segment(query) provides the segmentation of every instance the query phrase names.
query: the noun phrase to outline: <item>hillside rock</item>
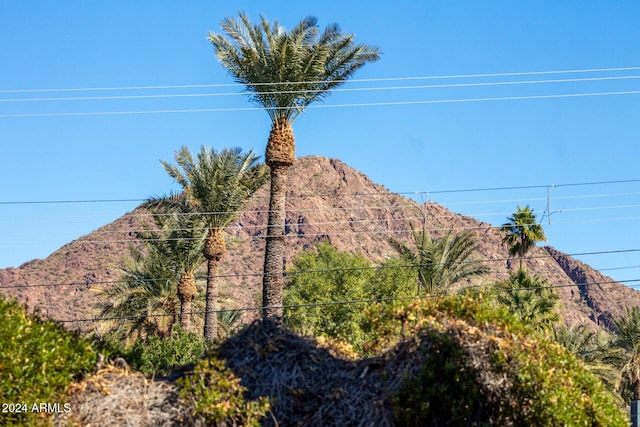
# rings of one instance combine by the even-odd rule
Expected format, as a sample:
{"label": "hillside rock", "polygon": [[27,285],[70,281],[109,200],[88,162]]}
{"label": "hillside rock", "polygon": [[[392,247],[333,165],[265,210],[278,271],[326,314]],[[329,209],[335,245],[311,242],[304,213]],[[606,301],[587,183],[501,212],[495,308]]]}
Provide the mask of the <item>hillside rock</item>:
{"label": "hillside rock", "polygon": [[[436,237],[450,231],[472,230],[477,237],[479,255],[491,270],[491,275],[468,283],[475,284],[507,278],[509,273],[507,249],[501,244],[501,231],[489,224],[454,213],[435,203],[421,204],[389,191],[339,160],[312,156],[298,159],[288,176],[285,253],[287,264],[299,252],[322,240],[328,240],[340,250],[360,252],[373,261],[379,262],[395,253],[386,240],[390,237],[409,239],[409,222],[420,228],[424,225]],[[80,322],[95,315],[96,290],[110,285],[119,278],[119,269],[137,230],[152,219],[143,209],[138,208],[104,227],[65,245],[45,259],[29,261],[19,267],[0,270],[1,293],[15,297],[31,309],[53,319],[66,320],[70,328],[84,329],[91,322]],[[550,247],[536,247],[529,254],[525,265],[530,273],[539,275],[557,285],[562,304],[561,312],[568,325],[590,322],[593,326],[611,328],[613,318],[620,316],[627,304],[640,304],[640,293],[608,279],[588,266]],[[228,227],[228,252],[220,272],[224,293],[236,302],[231,308],[254,307],[261,290],[261,278],[269,192],[268,183],[255,194],[235,223]],[[257,311],[248,311],[248,318],[256,317]],[[589,286],[584,283],[609,283]]]}

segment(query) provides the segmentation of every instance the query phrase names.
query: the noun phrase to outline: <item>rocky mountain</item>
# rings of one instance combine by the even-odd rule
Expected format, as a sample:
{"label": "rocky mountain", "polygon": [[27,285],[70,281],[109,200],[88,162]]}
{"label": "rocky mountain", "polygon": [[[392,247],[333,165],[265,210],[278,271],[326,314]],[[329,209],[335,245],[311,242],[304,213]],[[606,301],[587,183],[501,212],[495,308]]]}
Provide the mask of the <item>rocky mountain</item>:
{"label": "rocky mountain", "polygon": [[[336,159],[311,156],[298,159],[289,176],[287,192],[286,257],[288,262],[299,251],[327,239],[340,250],[359,251],[375,262],[395,254],[386,239],[391,236],[401,239],[409,238],[409,222],[420,228],[423,224],[435,237],[450,231],[472,230],[478,238],[479,254],[491,271],[490,277],[480,278],[484,282],[508,277],[508,252],[502,244],[499,230],[487,223],[454,213],[435,203],[422,204],[390,192],[367,177]],[[78,321],[95,316],[96,291],[118,280],[123,258],[128,252],[128,246],[135,242],[134,234],[151,217],[139,207],[115,221],[64,246],[46,258],[30,261],[17,268],[0,270],[0,292],[13,297],[46,317],[67,321],[70,328],[84,329],[90,322]],[[640,303],[640,293],[610,279],[590,267],[551,247],[537,247],[530,252],[526,264],[529,273],[541,275],[556,286],[562,302],[562,314],[568,324],[588,323],[610,329],[613,318],[621,316],[626,306]],[[260,289],[268,204],[268,183],[257,192],[234,224],[227,229],[230,235],[227,255],[220,273],[224,284],[223,290],[234,302],[233,307],[253,307]]]}

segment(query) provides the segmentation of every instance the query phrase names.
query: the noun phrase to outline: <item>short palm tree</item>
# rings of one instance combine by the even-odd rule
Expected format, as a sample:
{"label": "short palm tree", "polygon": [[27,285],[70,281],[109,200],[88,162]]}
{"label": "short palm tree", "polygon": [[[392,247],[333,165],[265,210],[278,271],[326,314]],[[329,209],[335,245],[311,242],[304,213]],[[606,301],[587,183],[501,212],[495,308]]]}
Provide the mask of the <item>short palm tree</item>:
{"label": "short palm tree", "polygon": [[152,241],[147,241],[146,248],[144,252],[134,247],[130,248],[130,255],[125,260],[125,264],[121,271],[121,280],[112,286],[99,291],[99,317],[107,320],[97,325],[97,333],[116,332],[119,338],[130,344],[137,339],[142,339],[152,336],[169,337],[174,326],[179,321],[180,305],[176,292],[178,279],[172,266],[173,262],[161,251],[157,250]]}
{"label": "short palm tree", "polygon": [[474,259],[474,254],[477,248],[472,232],[465,232],[454,236],[450,232],[438,239],[432,239],[426,231],[417,231],[411,225],[411,234],[415,248],[411,248],[399,240],[393,238],[388,241],[396,251],[408,262],[417,266],[419,288],[430,294],[447,292],[451,286],[465,279],[482,275],[488,272],[488,268]]}
{"label": "short palm tree", "polygon": [[320,33],[315,16],[302,19],[292,30],[287,31],[275,20],[272,24],[263,15],[260,22],[255,24],[244,14],[240,12],[239,19],[228,17],[221,22],[223,34],[210,33],[208,39],[212,44],[218,59],[237,82],[244,85],[253,102],[266,110],[271,120],[272,126],[266,148],[265,161],[270,168],[271,182],[263,283],[263,316],[281,323],[284,279],[284,252],[286,179],[288,170],[295,161],[295,142],[292,127],[293,120],[309,105],[328,96],[331,90],[341,85],[365,64],[378,60],[380,56],[379,48],[367,45],[354,43],[354,35],[344,34],[336,23],[328,26]]}
{"label": "short palm tree", "polygon": [[624,316],[614,321],[614,329],[615,337],[612,341],[612,347],[617,348],[623,351],[624,355],[619,364],[621,375],[620,391],[627,400],[640,400],[640,307],[634,307],[627,310]]}
{"label": "short palm tree", "polygon": [[551,284],[545,280],[538,276],[529,276],[524,269],[520,268],[516,273],[511,273],[509,279],[498,283],[498,290],[497,301],[505,306],[519,319],[542,330],[548,330],[560,319],[556,311],[556,306],[559,299],[558,295],[551,289]]}
{"label": "short palm tree", "polygon": [[149,229],[136,235],[147,242],[147,246],[152,246],[154,250],[164,257],[165,266],[178,278],[177,285],[177,296],[180,302],[180,322],[184,331],[191,332],[191,323],[192,303],[197,294],[195,272],[205,261],[203,252],[206,235],[206,229],[204,225],[204,219],[200,216],[191,214],[188,206],[185,202],[184,197],[176,198],[176,203],[173,210],[164,210],[153,212],[156,230]]}
{"label": "short palm tree", "polygon": [[523,207],[517,206],[516,212],[510,217],[508,217],[508,222],[501,226],[501,231],[506,233],[501,242],[507,245],[511,256],[519,255],[520,261],[520,269],[523,265],[523,260],[527,252],[539,241],[546,241],[544,230],[542,226],[536,222],[536,217],[532,208],[528,206]]}
{"label": "short palm tree", "polygon": [[588,369],[595,375],[600,378],[603,383],[622,404],[622,401],[616,392],[620,382],[620,371],[618,367],[623,352],[609,345],[609,340],[605,333],[595,331],[586,324],[582,324],[570,327],[564,325],[556,325],[551,331],[551,336],[556,342],[560,344],[583,361]]}
{"label": "short palm tree", "polygon": [[[239,148],[226,148],[218,151],[202,146],[195,159],[187,147],[182,147],[174,156],[176,164],[171,164],[165,161],[161,162],[166,171],[183,189],[183,195],[189,211],[200,218],[207,232],[202,252],[207,262],[207,275],[204,338],[215,339],[217,335],[217,317],[216,313],[219,291],[218,274],[220,263],[226,252],[226,243],[224,230],[237,216],[238,212],[259,187],[263,185],[268,178],[266,168],[258,162],[258,158],[251,150],[245,153]],[[150,202],[150,206],[163,206],[170,209],[176,202],[176,195]]]}

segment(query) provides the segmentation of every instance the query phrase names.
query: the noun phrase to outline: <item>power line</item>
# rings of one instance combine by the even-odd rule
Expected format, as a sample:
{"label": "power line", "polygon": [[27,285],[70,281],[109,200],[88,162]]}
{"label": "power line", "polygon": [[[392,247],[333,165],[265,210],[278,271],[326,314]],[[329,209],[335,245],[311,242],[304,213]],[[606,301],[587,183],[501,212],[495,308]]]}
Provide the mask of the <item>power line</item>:
{"label": "power line", "polygon": [[[172,280],[178,280],[178,277],[166,277],[162,278],[153,278],[130,280],[119,279],[119,280],[96,281],[92,282],[87,280],[83,281],[66,283],[50,283],[32,284],[0,286],[0,289],[57,287],[68,286],[88,286],[111,285],[120,283],[139,282],[150,282]],[[429,266],[430,264],[411,263],[413,264],[385,265],[385,264],[373,266],[353,267],[331,268],[308,270],[288,270],[284,276],[335,272],[377,270],[384,269],[399,269],[403,268],[414,269]],[[626,253],[640,252],[640,248],[603,251],[595,251],[566,254],[562,254],[570,257],[600,255]],[[223,279],[243,277],[262,277],[265,273],[241,273],[239,274],[217,274],[209,276],[201,276],[200,279],[205,279],[209,277]],[[505,262],[514,258],[509,257],[504,258],[496,258],[492,259],[488,258],[476,259],[455,263],[456,264],[479,264],[486,263]],[[539,255],[527,256],[525,261],[529,260],[553,258],[551,254]],[[452,262],[447,263],[436,263],[439,264],[455,264]]]}
{"label": "power line", "polygon": [[[603,181],[594,181],[554,184],[544,184],[521,186],[487,187],[464,188],[460,189],[432,190],[373,193],[346,193],[342,194],[328,193],[310,193],[288,194],[286,198],[323,197],[362,197],[385,196],[427,195],[453,193],[483,192],[531,189],[545,189],[549,187],[569,187],[603,185],[636,183],[640,182],[640,178],[636,179],[627,179]],[[127,202],[143,202],[148,200],[143,198],[124,198],[120,199],[80,199],[72,200],[68,199],[50,200],[12,201],[0,201],[0,205],[39,204],[57,204]],[[620,193],[611,195],[636,195],[640,193],[636,192],[634,193]],[[242,212],[251,212],[268,213],[268,210],[255,210]],[[570,198],[572,197],[553,197],[554,200],[559,199]],[[546,200],[546,198],[528,199],[529,200]],[[594,195],[595,198],[607,195],[605,194]],[[215,213],[225,214],[230,212],[210,212]],[[587,196],[572,196],[575,197],[589,197]],[[131,216],[137,215],[135,214],[128,214]],[[330,208],[333,209],[343,209],[341,208]],[[136,214],[139,215],[148,215],[146,214]],[[512,200],[506,200],[507,203]]]}
{"label": "power line", "polygon": [[[579,69],[565,70],[538,71],[520,72],[494,73],[427,76],[392,77],[340,80],[340,82],[348,82],[352,83],[367,82],[402,81],[444,79],[477,78],[480,77],[501,77],[514,76],[537,75],[565,74],[576,73],[592,73],[618,71],[635,71],[640,70],[640,67],[613,67],[611,68]],[[178,85],[136,86],[112,87],[74,88],[62,88],[58,89],[54,88],[38,89],[10,89],[0,90],[0,93],[22,93],[55,92],[98,91],[150,90],[167,89],[181,89],[225,87],[244,87],[244,85],[239,83],[225,83],[223,84],[200,84]],[[323,81],[299,81],[295,82],[280,82],[254,83],[253,86],[281,85],[319,83],[323,83]]]}
{"label": "power line", "polygon": [[[413,233],[413,229],[395,229],[388,226],[384,229],[370,230],[356,230],[333,232],[319,232],[313,233],[292,231],[283,236],[288,239],[333,236],[378,234],[383,235],[396,235]],[[199,237],[182,237],[178,238],[150,237],[140,238],[132,237],[130,238],[102,239],[95,239],[81,238],[74,241],[75,244],[101,244],[164,241],[192,241],[199,240]],[[477,221],[480,225],[451,227],[429,227],[424,230],[428,232],[444,232],[451,231],[460,232],[478,230],[500,229],[500,226],[488,224],[484,225],[481,221]],[[562,225],[588,223],[605,222],[636,221],[640,219],[637,215],[628,217],[606,218],[586,220],[560,221],[554,221],[554,225]],[[270,236],[259,233],[243,235],[233,234],[233,239],[246,240],[263,240]],[[95,231],[91,234],[127,234],[134,233],[139,230],[111,230]],[[267,225],[231,226],[225,227],[230,234],[233,229],[239,230],[249,228],[265,230]],[[387,222],[398,221],[405,222],[411,220],[412,218],[391,219],[379,220],[364,220],[360,222]],[[177,231],[193,231],[198,229],[192,228],[179,229],[155,230],[155,233]],[[318,223],[306,223],[302,224],[292,223],[290,227],[316,227]],[[342,224],[346,226],[349,222],[335,221],[318,224]],[[450,216],[438,216],[446,219]],[[42,232],[37,234],[42,237]],[[492,213],[495,217],[498,213]],[[413,218],[418,221],[420,218]]]}
{"label": "power line", "polygon": [[[470,103],[496,101],[519,100],[550,99],[585,97],[640,94],[640,90],[632,90],[628,91],[618,91],[560,94],[519,96],[472,98],[407,101],[372,102],[336,104],[312,105],[307,106],[308,109],[347,108],[363,107],[398,106],[462,103]],[[122,111],[73,112],[59,113],[32,113],[10,114],[1,114],[0,118],[53,117],[101,116],[120,115],[133,115],[191,113],[207,113],[274,110],[288,109],[288,107],[236,107],[233,108],[176,109],[156,110]]]}
{"label": "power line", "polygon": [[[256,92],[255,95],[268,94],[298,94],[330,92],[370,92],[400,90],[413,90],[449,88],[476,87],[518,85],[525,85],[559,83],[570,83],[592,81],[604,81],[638,79],[640,75],[618,76],[564,79],[542,80],[510,81],[470,83],[460,83],[428,85],[390,86],[355,88],[340,88],[321,90],[289,90]],[[198,93],[176,94],[132,95],[97,96],[75,97],[37,98],[18,98],[0,99],[0,103],[33,102],[90,101],[121,100],[156,99],[191,98],[237,96],[246,96],[247,92],[225,92],[221,93]]]}
{"label": "power line", "polygon": [[[289,239],[313,238],[330,236],[361,235],[409,234],[414,231],[410,229],[385,229],[383,230],[357,230],[334,232],[323,232],[311,233],[307,232],[299,233],[294,232],[285,234],[284,237]],[[120,239],[96,239],[92,240],[86,239],[73,241],[77,244],[97,244],[120,243],[161,241],[192,241],[199,240],[198,236],[193,238],[152,238],[136,239],[132,238],[128,239],[124,238]],[[459,232],[477,230],[483,230],[498,229],[501,227],[488,224],[490,225],[465,226],[451,227],[432,227],[424,230],[430,232],[443,232],[452,231]],[[617,218],[588,220],[560,221],[553,222],[555,225],[562,224],[571,224],[595,222],[610,222],[638,220],[640,217],[621,217]],[[256,235],[234,236],[236,239],[259,240],[264,240],[270,236],[266,234],[254,234]]]}
{"label": "power line", "polygon": [[110,203],[133,202],[144,202],[146,199],[88,199],[86,200],[54,200],[32,201],[0,201],[0,205],[10,205],[33,204],[64,204],[87,203]]}
{"label": "power line", "polygon": [[[434,298],[440,296],[436,294],[427,294],[408,297],[379,298],[354,300],[332,301],[274,306],[258,307],[244,307],[232,309],[228,309],[193,311],[188,314],[203,315],[207,313],[216,313],[238,311],[262,311],[266,309],[279,309],[288,310],[294,308],[320,307],[334,305],[361,304],[369,304],[395,301]],[[61,323],[84,322],[90,322],[95,323],[104,321],[123,320],[129,320],[142,318],[167,317],[173,317],[181,313],[156,313],[151,314],[132,316],[119,316],[96,318],[74,319],[56,320]],[[640,278],[620,281],[608,281],[565,284],[544,286],[512,288],[508,291],[515,291],[545,289],[556,289],[575,286],[590,286],[611,284],[640,282]]]}
{"label": "power line", "polygon": [[[326,225],[338,225],[351,226],[361,224],[386,223],[418,221],[422,221],[424,217],[397,217],[366,219],[342,219],[334,221],[310,222],[299,223],[295,222],[285,223],[291,227],[316,227]],[[107,234],[132,233],[142,233],[150,231],[160,234],[181,231],[206,231],[208,227],[193,227],[191,228],[165,228],[152,230],[146,229],[98,230],[92,232],[93,235]],[[293,214],[305,211],[317,212],[335,210],[374,210],[391,209],[395,212],[404,209],[418,209],[420,206],[366,206],[350,208],[344,207],[340,208],[294,209],[286,210],[287,213]],[[630,205],[612,205],[591,207],[563,208],[557,212],[579,212],[600,210],[625,209],[640,207],[640,203]],[[243,225],[239,224],[226,226],[225,230],[230,233],[234,230],[261,230],[266,229],[266,223],[260,224]],[[502,211],[498,212],[490,212],[468,213],[464,215],[474,218],[486,216],[511,215],[512,211]],[[454,213],[447,214],[433,214],[427,215],[430,221],[450,218]],[[627,218],[604,218],[589,220],[599,222],[626,219],[632,220],[637,217],[629,217]],[[172,214],[181,216],[206,215],[213,215],[217,213],[186,213]],[[137,215],[143,217],[150,216],[156,216],[156,214]],[[427,231],[441,230],[428,227]],[[249,211],[239,213],[255,213]],[[504,199],[496,202],[505,202]],[[545,199],[532,199],[527,201]],[[559,223],[572,223],[572,221]],[[153,240],[163,240],[161,239],[149,239]],[[370,232],[377,232],[375,229]],[[173,215],[171,214],[160,214],[164,215]],[[37,234],[41,236],[42,232]]]}

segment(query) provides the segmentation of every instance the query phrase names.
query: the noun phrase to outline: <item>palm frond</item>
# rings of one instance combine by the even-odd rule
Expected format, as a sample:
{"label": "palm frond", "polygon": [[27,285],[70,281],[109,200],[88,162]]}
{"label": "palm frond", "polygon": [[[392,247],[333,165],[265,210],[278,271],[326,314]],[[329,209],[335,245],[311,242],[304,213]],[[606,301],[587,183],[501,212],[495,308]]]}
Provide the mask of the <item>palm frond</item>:
{"label": "palm frond", "polygon": [[339,86],[365,64],[377,61],[382,53],[376,46],[355,43],[353,35],[343,33],[338,24],[330,24],[320,33],[316,17],[306,17],[288,32],[276,21],[270,23],[265,16],[261,16],[260,23],[253,25],[246,14],[240,12],[239,20],[229,16],[221,22],[222,34],[210,32],[208,37],[220,62],[234,79],[245,86],[252,102],[266,109],[272,120],[285,119],[290,122],[310,104],[328,96],[330,90]]}

